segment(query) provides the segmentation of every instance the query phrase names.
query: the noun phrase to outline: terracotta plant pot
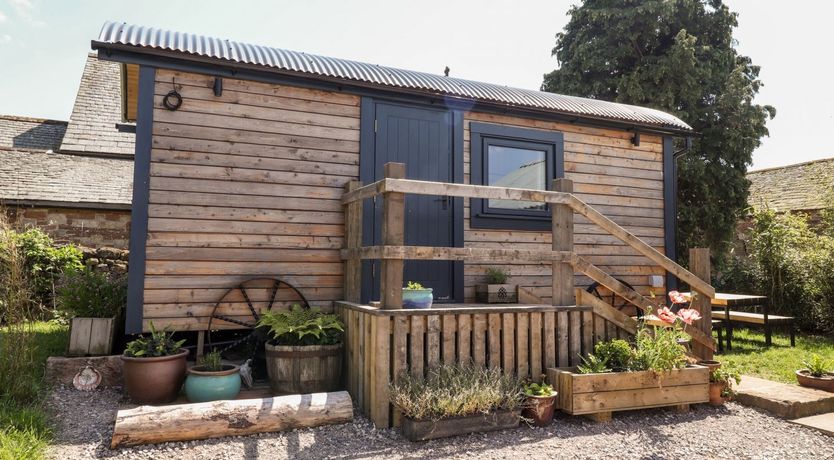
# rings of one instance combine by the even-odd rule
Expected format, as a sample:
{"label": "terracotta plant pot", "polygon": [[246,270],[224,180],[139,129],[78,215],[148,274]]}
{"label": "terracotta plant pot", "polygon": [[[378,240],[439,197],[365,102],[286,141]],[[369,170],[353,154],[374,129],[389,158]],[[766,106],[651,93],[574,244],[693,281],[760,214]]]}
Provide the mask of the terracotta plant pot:
{"label": "terracotta plant pot", "polygon": [[203,366],[195,366],[188,369],[188,375],[186,379],[184,387],[187,399],[192,403],[235,399],[240,392],[241,382],[238,365],[223,365],[223,370],[217,371],[211,371],[205,370]]}
{"label": "terracotta plant pot", "polygon": [[722,383],[709,383],[709,403],[714,406],[718,406],[723,405],[725,401],[725,397],[722,397],[722,393],[726,386],[726,384]]}
{"label": "terracotta plant pot", "polygon": [[523,409],[522,414],[523,418],[532,419],[534,425],[538,427],[544,427],[550,424],[553,420],[555,407],[556,394],[555,393],[551,396],[527,396],[527,400],[528,406]]}
{"label": "terracotta plant pot", "polygon": [[699,365],[709,368],[709,369],[711,373],[721,367],[721,362],[713,360],[700,360],[696,363]]}
{"label": "terracotta plant pot", "polygon": [[799,385],[812,388],[823,390],[823,391],[834,392],[834,373],[828,373],[821,377],[811,376],[809,371],[806,369],[796,370],[797,382],[798,380]]}
{"label": "terracotta plant pot", "polygon": [[162,404],[170,402],[176,399],[185,378],[186,370],[186,359],[189,352],[183,349],[178,354],[167,356],[146,358],[121,356],[123,363],[124,380],[126,392],[133,401],[140,404]]}

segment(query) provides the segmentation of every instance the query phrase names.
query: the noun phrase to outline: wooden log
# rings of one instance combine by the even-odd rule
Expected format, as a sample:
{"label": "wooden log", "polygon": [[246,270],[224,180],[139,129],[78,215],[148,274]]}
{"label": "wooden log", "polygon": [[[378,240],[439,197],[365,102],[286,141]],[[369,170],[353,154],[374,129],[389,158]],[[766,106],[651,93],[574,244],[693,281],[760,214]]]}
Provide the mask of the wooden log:
{"label": "wooden log", "polygon": [[[402,246],[404,242],[404,223],[405,195],[401,193],[386,193],[383,198],[382,236],[384,245]],[[402,309],[403,272],[404,264],[403,258],[397,259],[381,259],[381,276],[380,289],[383,309]],[[384,168],[385,178],[405,178],[405,165],[401,163],[385,163]]]}
{"label": "wooden log", "polygon": [[[572,251],[574,243],[573,210],[566,204],[552,204],[552,248],[553,252],[562,251]],[[574,267],[568,262],[554,261],[552,267],[552,305],[574,305]],[[568,179],[561,178],[553,181],[552,190],[570,194],[573,190],[573,182]]]}
{"label": "wooden log", "polygon": [[141,406],[136,408],[118,411],[110,448],[124,447],[165,442],[196,440],[227,436],[239,436],[349,422],[353,420],[353,405],[349,394],[344,391],[340,392],[282,396],[277,397],[162,406]]}
{"label": "wooden log", "polygon": [[[712,338],[712,302],[711,296],[707,293],[696,288],[697,294],[694,299],[690,302],[690,306],[701,314],[702,319],[692,326],[687,326],[686,330],[699,329],[707,337]],[[710,258],[709,249],[705,248],[692,248],[689,253],[690,267],[693,273],[708,284],[710,281]],[[713,350],[696,341],[692,345],[692,351],[694,355],[704,360],[713,360]]]}

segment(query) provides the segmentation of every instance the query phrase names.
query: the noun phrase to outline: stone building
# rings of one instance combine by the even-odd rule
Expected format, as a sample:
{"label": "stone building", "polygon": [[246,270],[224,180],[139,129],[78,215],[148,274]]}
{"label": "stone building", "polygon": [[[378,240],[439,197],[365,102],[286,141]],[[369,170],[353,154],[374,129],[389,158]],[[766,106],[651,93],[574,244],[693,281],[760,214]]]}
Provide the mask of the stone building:
{"label": "stone building", "polygon": [[831,207],[834,188],[834,158],[828,158],[790,165],[753,171],[747,174],[747,178],[750,182],[750,195],[747,202],[751,207],[760,208],[766,207],[778,212],[801,212],[806,214],[813,220],[820,210]]}
{"label": "stone building", "polygon": [[120,64],[100,60],[91,53],[87,58],[70,120],[62,121],[5,115],[0,115],[0,200],[8,215],[19,225],[40,227],[60,243],[73,243],[90,247],[128,248],[131,208],[135,125],[127,121],[122,99],[123,78]]}

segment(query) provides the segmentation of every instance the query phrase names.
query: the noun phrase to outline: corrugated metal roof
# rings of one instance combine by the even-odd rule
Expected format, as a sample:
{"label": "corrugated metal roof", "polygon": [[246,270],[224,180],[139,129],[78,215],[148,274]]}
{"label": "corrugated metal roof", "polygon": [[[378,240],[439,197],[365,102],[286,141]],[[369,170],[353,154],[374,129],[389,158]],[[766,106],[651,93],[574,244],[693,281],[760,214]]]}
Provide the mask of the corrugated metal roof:
{"label": "corrugated metal roof", "polygon": [[514,88],[498,85],[341,59],[333,58],[209,37],[117,22],[106,22],[102,28],[98,40],[93,42],[94,48],[106,48],[108,44],[128,45],[134,47],[173,51],[223,61],[261,66],[279,70],[327,78],[354,81],[369,84],[424,92],[436,95],[451,96],[517,107],[551,111],[560,113],[622,121],[668,129],[690,131],[691,127],[677,117],[654,109],[538,91]]}

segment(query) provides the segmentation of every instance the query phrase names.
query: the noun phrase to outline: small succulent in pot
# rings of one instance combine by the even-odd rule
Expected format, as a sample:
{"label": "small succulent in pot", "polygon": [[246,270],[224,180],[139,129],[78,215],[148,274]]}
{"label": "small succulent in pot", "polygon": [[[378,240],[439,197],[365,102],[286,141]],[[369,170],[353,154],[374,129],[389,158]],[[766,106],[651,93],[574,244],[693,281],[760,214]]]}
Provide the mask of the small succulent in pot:
{"label": "small succulent in pot", "polygon": [[223,364],[220,352],[212,351],[201,358],[196,366],[190,368],[184,386],[187,398],[192,402],[202,402],[233,399],[239,394],[241,383],[239,366],[230,364]]}
{"label": "small succulent in pot", "polygon": [[433,289],[423,287],[420,283],[409,281],[406,287],[403,288],[403,308],[410,309],[430,309],[433,302]]}
{"label": "small succulent in pot", "polygon": [[827,391],[834,392],[834,363],[825,359],[818,354],[813,354],[809,359],[803,360],[804,369],[797,370],[796,374],[798,382],[801,386],[811,387]]}
{"label": "small succulent in pot", "polygon": [[552,386],[544,382],[540,383],[531,382],[525,385],[523,390],[526,398],[526,406],[522,413],[523,417],[531,420],[535,426],[543,427],[549,425],[553,419],[555,407],[555,400],[557,395]]}
{"label": "small succulent in pot", "polygon": [[179,392],[185,377],[188,351],[182,348],[185,340],[174,340],[173,333],[167,330],[157,331],[151,322],[149,335],[140,337],[128,343],[122,357],[124,371],[125,389],[132,400],[141,404],[161,404],[174,400]]}

